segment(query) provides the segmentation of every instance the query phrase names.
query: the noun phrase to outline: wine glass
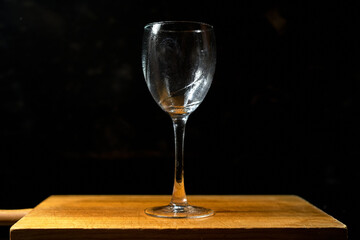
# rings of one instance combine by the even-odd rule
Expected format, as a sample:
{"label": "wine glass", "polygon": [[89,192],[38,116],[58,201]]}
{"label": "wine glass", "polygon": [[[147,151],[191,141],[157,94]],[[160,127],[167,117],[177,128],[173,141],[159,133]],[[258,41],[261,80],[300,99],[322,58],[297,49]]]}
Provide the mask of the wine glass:
{"label": "wine glass", "polygon": [[154,99],[161,108],[170,115],[173,123],[175,143],[175,172],[173,192],[170,204],[165,206],[155,207],[145,209],[145,213],[151,216],[173,218],[198,218],[210,216],[214,214],[214,210],[189,205],[187,199],[184,186],[184,164],[183,149],[185,129],[186,123],[189,116],[202,102],[210,87],[215,69],[216,59],[216,50],[214,30],[212,26],[204,23],[185,21],[167,21],[151,23],[144,27],[144,31],[142,55],[142,64],[143,72],[148,88]]}

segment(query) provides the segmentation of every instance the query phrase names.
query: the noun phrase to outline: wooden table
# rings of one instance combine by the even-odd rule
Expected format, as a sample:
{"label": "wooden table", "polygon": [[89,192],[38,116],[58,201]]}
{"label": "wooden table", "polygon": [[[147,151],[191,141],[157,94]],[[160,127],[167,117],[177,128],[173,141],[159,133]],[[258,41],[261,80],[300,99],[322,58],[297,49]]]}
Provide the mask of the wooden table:
{"label": "wooden table", "polygon": [[241,196],[188,196],[190,204],[211,208],[217,212],[214,216],[200,219],[167,219],[150,217],[144,214],[144,208],[168,204],[170,196],[138,196],[134,195],[96,196],[74,196],[70,195],[60,196],[55,195],[48,198],[41,203],[31,212],[10,228],[11,240],[70,240],[85,239],[249,239],[254,240],[267,239],[302,240],[306,239],[321,240],[347,240],[347,229],[345,225],[328,215],[300,197],[291,195]]}

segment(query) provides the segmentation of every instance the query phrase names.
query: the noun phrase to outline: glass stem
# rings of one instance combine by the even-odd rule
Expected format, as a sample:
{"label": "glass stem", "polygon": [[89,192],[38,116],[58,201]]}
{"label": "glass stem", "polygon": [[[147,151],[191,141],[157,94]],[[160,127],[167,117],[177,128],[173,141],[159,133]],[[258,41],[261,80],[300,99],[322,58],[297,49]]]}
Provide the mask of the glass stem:
{"label": "glass stem", "polygon": [[184,144],[185,128],[188,117],[188,115],[184,116],[180,116],[172,117],[174,130],[175,146],[175,169],[174,184],[172,198],[170,204],[176,206],[187,206],[188,204],[184,184]]}

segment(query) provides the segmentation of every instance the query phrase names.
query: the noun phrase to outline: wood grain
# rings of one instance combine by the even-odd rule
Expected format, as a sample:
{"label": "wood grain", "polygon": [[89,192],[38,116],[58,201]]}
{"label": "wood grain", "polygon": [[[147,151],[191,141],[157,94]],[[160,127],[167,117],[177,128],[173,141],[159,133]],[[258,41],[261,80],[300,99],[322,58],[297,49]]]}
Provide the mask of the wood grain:
{"label": "wood grain", "polygon": [[150,217],[144,213],[144,208],[169,204],[170,196],[121,195],[109,196],[51,196],[41,203],[32,211],[14,225],[11,229],[11,240],[17,240],[90,239],[254,239],[312,239],[343,240],[347,239],[347,230],[345,225],[325,213],[298,196],[287,195],[277,196],[272,195],[262,196],[188,196],[191,204],[210,208],[216,211],[215,216],[201,219],[166,219]]}

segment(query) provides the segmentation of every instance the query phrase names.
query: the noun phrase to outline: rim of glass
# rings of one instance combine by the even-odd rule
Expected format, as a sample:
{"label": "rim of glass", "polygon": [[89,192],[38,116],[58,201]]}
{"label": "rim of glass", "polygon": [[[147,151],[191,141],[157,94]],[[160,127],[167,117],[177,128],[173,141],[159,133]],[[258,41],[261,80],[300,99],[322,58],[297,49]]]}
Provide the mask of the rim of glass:
{"label": "rim of glass", "polygon": [[[147,30],[152,30],[155,25],[164,26],[162,25],[179,24],[192,24],[197,25],[199,26],[193,29],[175,30],[162,29],[158,29],[157,32],[159,31],[162,32],[204,32],[213,30],[213,26],[209,24],[203,22],[193,21],[158,21],[156,22],[152,22],[145,25],[144,29]],[[206,28],[201,28],[201,26],[203,26]]]}

